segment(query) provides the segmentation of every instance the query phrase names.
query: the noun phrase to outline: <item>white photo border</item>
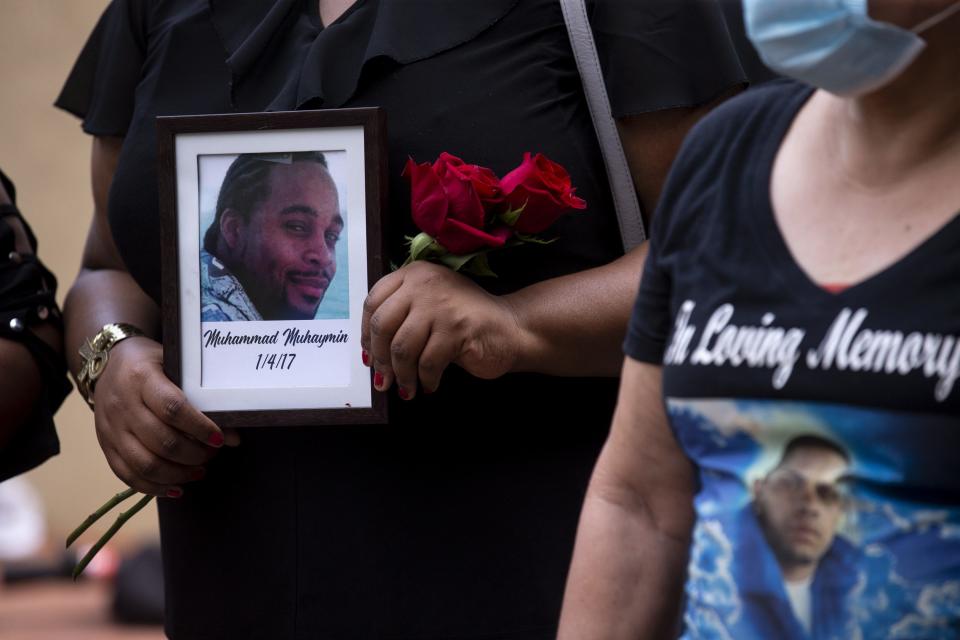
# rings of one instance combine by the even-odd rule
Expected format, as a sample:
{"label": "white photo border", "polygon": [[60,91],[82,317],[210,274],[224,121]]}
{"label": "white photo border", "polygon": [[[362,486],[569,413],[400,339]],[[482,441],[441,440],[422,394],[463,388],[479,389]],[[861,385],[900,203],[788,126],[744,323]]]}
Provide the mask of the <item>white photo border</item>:
{"label": "white photo border", "polygon": [[[173,230],[176,240],[176,306],[178,310],[177,370],[171,378],[180,385],[189,401],[204,413],[226,416],[248,413],[261,415],[265,412],[299,414],[293,419],[266,420],[268,424],[301,424],[305,412],[311,412],[317,423],[339,423],[356,421],[345,417],[352,413],[375,414],[370,423],[385,421],[385,403],[379,402],[372,388],[370,371],[361,360],[360,329],[363,302],[368,291],[370,258],[368,234],[380,232],[380,225],[369,228],[368,209],[371,187],[382,189],[385,183],[381,178],[376,186],[367,184],[370,173],[370,133],[364,124],[249,130],[176,131],[178,118],[159,118],[171,121],[167,127],[160,127],[161,137],[169,135],[166,163],[169,178],[173,181],[174,203],[167,203],[166,211],[175,206],[175,230],[165,229],[168,237]],[[349,370],[347,386],[318,386],[310,384],[267,388],[210,388],[202,385],[203,338],[201,328],[200,256],[201,241],[199,188],[200,184],[200,158],[209,154],[288,153],[300,151],[346,151],[344,216],[345,220],[349,274],[349,316],[346,320],[349,350],[345,363]],[[226,420],[230,427],[256,423],[250,419]],[[203,118],[237,118],[232,115],[184,117],[196,121]],[[244,114],[262,121],[278,114]],[[164,301],[174,288],[164,283]],[[287,120],[277,119],[279,128]],[[377,158],[377,164],[382,167],[383,158]],[[299,112],[291,115],[303,118],[303,113]],[[382,143],[372,148],[382,149]],[[372,201],[382,202],[382,196]]]}

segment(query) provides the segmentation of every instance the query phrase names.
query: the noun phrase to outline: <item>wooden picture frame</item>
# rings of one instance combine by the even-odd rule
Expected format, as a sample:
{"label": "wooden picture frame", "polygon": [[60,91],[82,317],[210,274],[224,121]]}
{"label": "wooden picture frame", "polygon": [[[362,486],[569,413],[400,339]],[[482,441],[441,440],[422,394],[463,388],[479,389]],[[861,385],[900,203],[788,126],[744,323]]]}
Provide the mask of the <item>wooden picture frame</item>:
{"label": "wooden picture frame", "polygon": [[184,391],[189,401],[223,427],[387,423],[387,398],[373,389],[370,370],[362,364],[359,337],[362,306],[367,291],[388,269],[381,216],[386,202],[385,112],[379,107],[295,112],[157,117],[161,224],[164,371]]}

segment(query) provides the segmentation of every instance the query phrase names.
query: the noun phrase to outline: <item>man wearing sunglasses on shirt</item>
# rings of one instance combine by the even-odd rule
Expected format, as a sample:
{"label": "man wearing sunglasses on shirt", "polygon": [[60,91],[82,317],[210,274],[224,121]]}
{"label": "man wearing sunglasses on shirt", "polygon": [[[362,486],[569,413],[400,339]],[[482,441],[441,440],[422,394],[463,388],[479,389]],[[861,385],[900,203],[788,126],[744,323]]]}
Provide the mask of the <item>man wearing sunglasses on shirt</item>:
{"label": "man wearing sunglasses on shirt", "polygon": [[845,632],[850,619],[848,600],[857,582],[856,560],[860,552],[849,542],[836,534],[849,503],[840,481],[850,465],[848,455],[839,445],[819,436],[803,435],[788,442],[777,466],[754,484],[754,500],[744,508],[738,519],[739,534],[730,537],[734,542],[732,553],[738,560],[733,569],[733,579],[740,588],[742,599],[738,625],[745,637],[770,638],[822,638],[849,637]]}

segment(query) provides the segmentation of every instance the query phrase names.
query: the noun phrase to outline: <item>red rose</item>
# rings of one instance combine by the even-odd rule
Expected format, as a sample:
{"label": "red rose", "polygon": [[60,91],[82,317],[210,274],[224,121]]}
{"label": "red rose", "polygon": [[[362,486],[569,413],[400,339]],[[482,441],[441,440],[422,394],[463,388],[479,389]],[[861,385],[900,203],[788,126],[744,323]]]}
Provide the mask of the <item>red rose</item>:
{"label": "red rose", "polygon": [[484,167],[464,163],[461,159],[445,152],[432,165],[428,163],[418,164],[409,159],[403,173],[411,182],[411,210],[414,223],[423,231],[431,236],[451,253],[459,255],[467,254],[486,248],[500,248],[512,232],[505,228],[485,230],[487,214],[486,207],[501,203],[503,195],[499,180],[492,171]]}
{"label": "red rose", "polygon": [[513,226],[515,232],[525,234],[534,234],[542,232],[555,222],[561,215],[570,209],[585,209],[586,201],[574,195],[569,174],[563,167],[539,153],[532,156],[529,152],[524,154],[524,159],[521,165],[502,178],[501,185],[507,201],[513,211],[525,207]]}

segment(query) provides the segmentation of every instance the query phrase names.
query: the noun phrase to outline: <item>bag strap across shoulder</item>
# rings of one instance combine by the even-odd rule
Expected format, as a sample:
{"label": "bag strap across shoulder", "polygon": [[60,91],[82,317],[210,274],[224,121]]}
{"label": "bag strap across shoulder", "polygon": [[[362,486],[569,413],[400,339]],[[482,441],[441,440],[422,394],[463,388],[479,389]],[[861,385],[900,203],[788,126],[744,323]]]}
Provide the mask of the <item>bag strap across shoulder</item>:
{"label": "bag strap across shoulder", "polygon": [[584,0],[559,0],[590,112],[603,156],[625,251],[629,250],[643,242],[646,237],[642,216],[631,174],[612,113]]}

